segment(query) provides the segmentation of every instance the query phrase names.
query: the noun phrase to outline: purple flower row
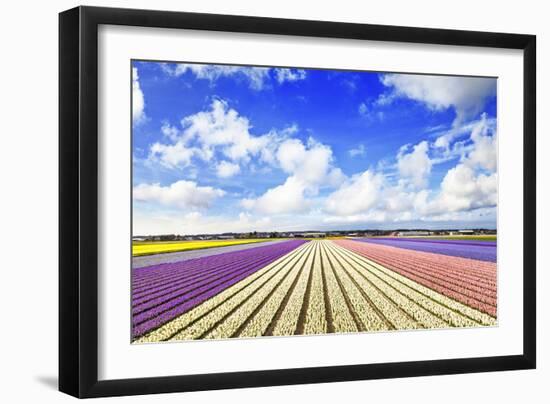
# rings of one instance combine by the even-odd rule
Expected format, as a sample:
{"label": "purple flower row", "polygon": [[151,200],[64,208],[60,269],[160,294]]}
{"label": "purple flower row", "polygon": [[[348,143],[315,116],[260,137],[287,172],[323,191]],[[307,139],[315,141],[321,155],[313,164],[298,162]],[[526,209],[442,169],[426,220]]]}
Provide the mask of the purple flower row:
{"label": "purple flower row", "polygon": [[359,241],[413,250],[472,259],[491,262],[496,262],[497,254],[496,243],[468,243],[461,240],[457,243],[453,240],[430,240],[410,239],[388,238],[364,238],[356,240]]}
{"label": "purple flower row", "polygon": [[445,239],[423,238],[410,238],[380,237],[376,237],[375,240],[384,240],[401,241],[418,242],[423,243],[430,242],[428,243],[446,244],[469,245],[473,246],[488,247],[496,247],[496,241],[489,240],[487,241],[472,240],[464,239],[466,240]]}

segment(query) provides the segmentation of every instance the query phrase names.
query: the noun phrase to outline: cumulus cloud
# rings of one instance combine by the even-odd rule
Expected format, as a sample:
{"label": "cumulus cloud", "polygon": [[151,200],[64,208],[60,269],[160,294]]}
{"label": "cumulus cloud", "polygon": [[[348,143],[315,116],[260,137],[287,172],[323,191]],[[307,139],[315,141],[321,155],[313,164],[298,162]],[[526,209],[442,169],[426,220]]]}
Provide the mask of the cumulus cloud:
{"label": "cumulus cloud", "polygon": [[144,95],[141,89],[139,81],[139,76],[137,68],[133,67],[132,70],[132,119],[134,124],[139,124],[145,120],[145,114],[144,110],[145,108],[145,104]]}
{"label": "cumulus cloud", "polygon": [[449,130],[436,133],[438,136],[432,145],[432,163],[437,164],[448,161],[457,159],[461,162],[465,162],[474,168],[481,168],[489,172],[494,172],[497,168],[497,136],[496,119],[487,117],[484,112],[480,119],[455,127]]}
{"label": "cumulus cloud", "polygon": [[360,213],[365,213],[377,204],[383,181],[383,177],[369,170],[353,177],[347,182],[343,184],[340,188],[327,197],[325,205],[325,210],[330,213],[340,216],[354,215]]}
{"label": "cumulus cloud", "polygon": [[289,139],[283,142],[279,147],[277,153],[277,159],[281,167],[286,173],[291,174],[304,183],[312,186],[319,185],[325,181],[331,169],[332,155],[332,151],[330,147],[317,142],[310,137],[306,146],[298,139]]}
{"label": "cumulus cloud", "polygon": [[402,179],[411,183],[414,187],[419,188],[425,187],[427,184],[427,180],[432,168],[432,163],[428,155],[429,145],[427,141],[423,141],[412,147],[412,152],[407,152],[410,148],[407,146],[401,148],[397,156],[397,167]]}
{"label": "cumulus cloud", "polygon": [[222,161],[216,165],[216,168],[217,176],[221,178],[228,178],[233,176],[239,173],[240,171],[240,166],[237,164],[231,163],[227,161]]}
{"label": "cumulus cloud", "polygon": [[497,200],[497,177],[496,173],[490,174],[476,174],[475,170],[466,164],[461,163],[448,171],[443,180],[441,186],[441,191],[437,198],[426,206],[425,213],[430,214],[441,214],[447,212],[468,211],[473,209],[496,206]]}
{"label": "cumulus cloud", "polygon": [[489,171],[494,172],[497,168],[497,134],[487,117],[484,113],[481,120],[474,127],[471,134],[471,139],[473,142],[473,151],[468,155],[467,163],[471,166],[479,166]]}
{"label": "cumulus cloud", "polygon": [[162,126],[162,132],[170,143],[155,143],[150,147],[149,160],[156,161],[169,168],[181,168],[189,166],[194,158],[209,162],[214,158],[216,148],[234,165],[248,162],[252,156],[258,156],[267,162],[273,159],[273,154],[280,138],[281,139],[298,129],[294,125],[280,132],[272,131],[263,135],[255,136],[250,133],[251,126],[247,118],[241,116],[224,101],[217,99],[212,102],[209,110],[200,112],[182,119],[181,124],[181,130],[167,124]]}
{"label": "cumulus cloud", "polygon": [[248,210],[253,210],[262,214],[283,214],[303,212],[310,208],[310,203],[306,200],[305,195],[307,185],[294,176],[286,178],[285,183],[270,189],[257,199],[248,198],[241,201],[241,206]]}
{"label": "cumulus cloud", "polygon": [[453,107],[456,113],[455,125],[475,116],[482,111],[486,98],[496,95],[496,79],[472,77],[415,75],[399,74],[386,74],[379,77],[382,84],[390,89],[390,93],[384,93],[377,103],[382,105],[391,103],[393,99],[403,97],[422,102],[429,108],[433,110],[442,110]]}
{"label": "cumulus cloud", "polygon": [[289,175],[283,184],[268,190],[262,195],[256,199],[252,198],[244,199],[241,203],[244,208],[266,214],[280,214],[302,212],[308,209],[312,204],[308,197],[316,196],[320,188],[327,187],[335,187],[339,185],[345,180],[345,176],[339,168],[333,166],[333,160],[331,148],[310,138],[305,145],[300,139],[287,139],[280,144],[275,155],[276,163],[283,171]]}
{"label": "cumulus cloud", "polygon": [[239,115],[237,111],[231,109],[225,101],[217,99],[212,102],[210,111],[203,111],[191,116],[184,118],[181,123],[184,128],[185,138],[189,140],[196,139],[206,150],[216,147],[221,147],[224,155],[228,158],[233,161],[243,160],[247,161],[252,155],[258,155],[276,134],[272,133],[262,136],[253,136],[250,132],[251,125],[248,119]]}
{"label": "cumulus cloud", "polygon": [[157,142],[150,146],[149,161],[157,161],[166,168],[183,168],[190,165],[192,157],[196,154],[197,150],[194,148],[187,147],[184,142],[179,142],[167,145]]}
{"label": "cumulus cloud", "polygon": [[[214,99],[208,109],[183,118],[178,127],[165,122],[161,128],[163,139],[150,147],[149,158],[169,168],[192,168],[195,158],[205,162],[219,178],[229,178],[245,170],[280,169],[285,175],[284,180],[264,192],[241,199],[240,206],[245,210],[243,217],[278,215],[283,219],[320,211],[319,222],[338,223],[381,222],[420,220],[453,215],[467,214],[473,210],[490,209],[495,206],[497,194],[497,149],[496,122],[483,114],[479,120],[455,126],[447,131],[432,131],[430,135],[434,142],[425,141],[402,147],[391,162],[390,167],[365,170],[349,178],[337,167],[332,148],[311,138],[304,140],[293,137],[299,131],[296,125],[258,135],[252,134],[252,123],[221,99]],[[165,188],[157,184],[141,184],[134,188],[135,200],[149,200],[161,205],[191,209],[202,209],[209,206],[215,199],[226,195],[223,190],[210,187],[202,187],[192,181],[179,181]],[[427,189],[434,165],[442,161],[448,161],[452,158],[458,163],[447,172],[438,189]],[[350,157],[365,156],[366,150],[362,143],[346,151]]]}
{"label": "cumulus cloud", "polygon": [[425,211],[430,214],[443,214],[447,212],[468,211],[481,208],[494,207],[497,203],[498,180],[496,171],[497,167],[497,134],[492,122],[483,114],[481,119],[474,124],[469,138],[472,143],[458,164],[447,172],[441,184],[440,192],[434,200],[426,204]]}
{"label": "cumulus cloud", "polygon": [[162,186],[158,183],[150,184],[143,183],[138,185],[133,188],[133,197],[136,201],[140,201],[157,203],[164,206],[186,209],[204,209],[209,207],[215,199],[225,195],[225,191],[208,186],[199,186],[196,182],[192,181],[181,180],[166,186]]}
{"label": "cumulus cloud", "polygon": [[328,215],[325,219],[326,223],[359,223],[402,222],[424,220],[479,220],[480,214],[484,217],[493,217],[492,209],[496,206],[498,194],[497,159],[497,138],[495,122],[483,114],[480,120],[455,128],[461,134],[468,133],[467,138],[456,142],[456,134],[448,138],[450,142],[444,146],[459,157],[455,166],[448,170],[437,189],[428,189],[428,180],[435,160],[448,161],[442,158],[431,159],[429,153],[437,153],[442,144],[436,141],[432,147],[426,140],[415,145],[404,145],[397,154],[395,168],[399,177],[385,176],[374,170],[369,170],[346,181],[339,189],[328,196],[324,208]]}

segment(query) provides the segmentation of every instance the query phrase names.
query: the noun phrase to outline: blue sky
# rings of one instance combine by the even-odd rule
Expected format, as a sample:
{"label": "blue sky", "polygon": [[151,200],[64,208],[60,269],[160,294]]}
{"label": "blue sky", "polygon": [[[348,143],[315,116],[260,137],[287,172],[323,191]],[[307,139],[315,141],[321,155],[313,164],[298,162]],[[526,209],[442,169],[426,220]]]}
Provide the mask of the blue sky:
{"label": "blue sky", "polygon": [[288,68],[275,68],[134,61],[132,65],[133,179],[134,234],[188,234],[250,231],[420,227],[425,228],[445,228],[496,227],[497,176],[496,79]]}

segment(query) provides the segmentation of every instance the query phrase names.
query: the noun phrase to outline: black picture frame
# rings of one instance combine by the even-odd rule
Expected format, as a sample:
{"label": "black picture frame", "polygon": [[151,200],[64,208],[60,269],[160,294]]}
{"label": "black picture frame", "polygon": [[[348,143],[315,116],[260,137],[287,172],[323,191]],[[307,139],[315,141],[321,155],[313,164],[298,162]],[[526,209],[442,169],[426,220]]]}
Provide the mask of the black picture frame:
{"label": "black picture frame", "polygon": [[[110,8],[78,7],[59,14],[59,346],[59,391],[81,398],[159,393],[374,379],[526,369],[534,369],[536,365],[536,96],[536,36],[527,35],[435,29],[269,18]],[[98,127],[98,27],[102,24],[148,27],[269,34],[395,42],[519,49],[523,51],[524,69],[523,86],[523,140],[524,144],[523,235],[523,354],[507,356],[289,369],[210,374],[194,374],[175,376],[99,381],[98,372]]]}

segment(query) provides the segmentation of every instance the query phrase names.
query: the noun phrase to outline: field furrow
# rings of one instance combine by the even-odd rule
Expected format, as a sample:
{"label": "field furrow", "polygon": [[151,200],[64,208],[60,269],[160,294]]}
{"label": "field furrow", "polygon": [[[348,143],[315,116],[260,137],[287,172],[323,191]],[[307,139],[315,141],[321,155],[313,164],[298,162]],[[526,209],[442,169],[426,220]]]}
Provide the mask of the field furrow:
{"label": "field furrow", "polygon": [[342,265],[340,261],[336,260],[330,250],[327,257],[335,271],[336,276],[341,284],[342,288],[351,308],[350,310],[354,315],[359,323],[358,328],[365,331],[378,331],[392,329],[391,325],[377,309],[360,288],[349,275]]}
{"label": "field furrow", "polygon": [[311,288],[309,296],[309,301],[307,307],[307,311],[305,315],[304,329],[303,334],[320,334],[328,332],[323,285],[322,264],[320,254],[320,243],[316,242],[313,243],[315,250],[311,278]]}
{"label": "field furrow", "polygon": [[[279,336],[296,334],[297,328],[300,320],[300,316],[303,311],[306,298],[306,292],[311,276],[311,272],[313,264],[314,254],[310,253],[307,258],[303,269],[291,294],[276,323],[272,323],[266,335],[274,335]],[[313,243],[310,243],[309,247],[312,252]]]}
{"label": "field furrow", "polygon": [[331,313],[332,331],[337,333],[344,332],[353,332],[358,330],[356,322],[350,311],[342,290],[335,275],[334,270],[327,256],[327,245],[322,243],[320,251],[323,273],[325,274],[324,278],[326,294],[328,297],[329,305]]}

